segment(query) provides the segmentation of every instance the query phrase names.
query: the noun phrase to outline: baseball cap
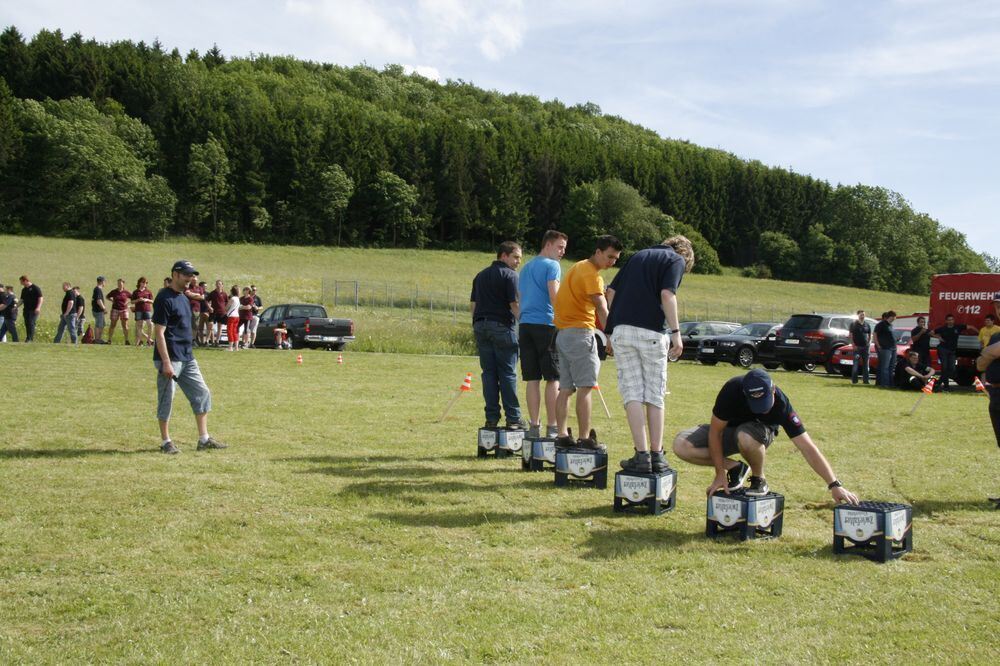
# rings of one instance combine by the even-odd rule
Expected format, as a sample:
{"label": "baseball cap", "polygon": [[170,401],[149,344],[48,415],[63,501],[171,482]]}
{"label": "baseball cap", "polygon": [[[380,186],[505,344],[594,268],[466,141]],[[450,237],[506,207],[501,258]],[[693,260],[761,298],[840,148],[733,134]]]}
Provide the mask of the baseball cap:
{"label": "baseball cap", "polygon": [[774,404],[773,381],[765,370],[755,369],[747,373],[742,380],[742,388],[752,412],[756,414],[764,414],[770,411]]}
{"label": "baseball cap", "polygon": [[188,260],[177,260],[170,271],[173,272],[180,272],[186,275],[198,275],[199,273]]}
{"label": "baseball cap", "polygon": [[101,282],[105,281],[105,276],[102,275],[98,275],[96,279],[97,282]]}

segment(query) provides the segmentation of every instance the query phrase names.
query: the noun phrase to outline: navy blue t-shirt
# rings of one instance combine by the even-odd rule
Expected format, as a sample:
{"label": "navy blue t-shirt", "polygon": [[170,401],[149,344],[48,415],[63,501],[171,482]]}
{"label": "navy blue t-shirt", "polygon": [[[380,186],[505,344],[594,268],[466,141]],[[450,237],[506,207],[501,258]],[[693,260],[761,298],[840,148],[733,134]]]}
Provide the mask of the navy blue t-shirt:
{"label": "navy blue t-shirt", "polygon": [[[169,358],[173,361],[189,361],[194,359],[192,340],[192,310],[188,299],[182,292],[177,292],[169,288],[162,288],[154,299],[152,319],[153,323],[165,326],[165,337]],[[162,360],[154,346],[153,357],[155,361]]]}
{"label": "navy blue t-shirt", "polygon": [[751,411],[742,387],[743,376],[738,376],[728,380],[718,394],[712,413],[720,419],[727,422],[727,427],[734,427],[744,423],[757,421],[767,426],[776,434],[779,427],[783,428],[790,439],[807,432],[804,426],[787,397],[779,388],[775,387],[775,400],[771,410],[765,414],[756,414]]}
{"label": "navy blue t-shirt", "polygon": [[913,350],[924,356],[930,352],[930,331],[922,327],[918,326],[911,329],[911,341],[919,332],[924,332],[921,338],[912,343],[911,348]]}
{"label": "navy blue t-shirt", "polygon": [[475,309],[473,315],[474,320],[484,319],[499,322],[510,326],[514,325],[514,317],[509,304],[518,301],[518,274],[500,260],[496,260],[488,267],[475,276],[469,301],[475,302]]}
{"label": "navy blue t-shirt", "polygon": [[610,334],[616,325],[629,325],[663,333],[666,323],[661,303],[661,290],[667,289],[676,294],[685,272],[685,260],[669,246],[657,245],[642,250],[633,255],[619,271],[608,287],[615,292],[604,333]]}
{"label": "navy blue t-shirt", "polygon": [[965,324],[957,324],[953,326],[941,326],[934,330],[934,333],[940,336],[940,341],[939,346],[947,350],[953,351],[957,351],[959,337],[966,327]]}
{"label": "navy blue t-shirt", "polygon": [[[986,378],[988,383],[993,384],[1000,384],[1000,358],[999,358],[992,361],[986,370]],[[1000,342],[1000,333],[995,333],[990,339],[989,344],[991,345]]]}
{"label": "navy blue t-shirt", "polygon": [[874,332],[880,348],[886,350],[895,349],[896,343],[893,333],[892,325],[887,320],[880,320],[875,327]]}

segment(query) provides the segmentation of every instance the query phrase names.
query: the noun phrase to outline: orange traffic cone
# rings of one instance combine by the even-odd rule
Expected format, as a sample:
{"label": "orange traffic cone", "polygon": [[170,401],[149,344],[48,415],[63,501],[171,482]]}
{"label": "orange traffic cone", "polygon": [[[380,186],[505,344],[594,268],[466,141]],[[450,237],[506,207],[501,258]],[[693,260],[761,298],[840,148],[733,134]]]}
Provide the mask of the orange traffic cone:
{"label": "orange traffic cone", "polygon": [[936,378],[932,377],[925,385],[922,389],[921,389],[923,393],[928,394],[932,393],[936,383]]}
{"label": "orange traffic cone", "polygon": [[932,394],[936,382],[936,378],[931,378],[924,386],[921,390],[921,394],[918,398],[908,415],[912,416],[923,399],[928,395]]}
{"label": "orange traffic cone", "polygon": [[296,362],[298,365],[302,365],[303,363],[303,358],[301,354],[298,354],[296,358]]}
{"label": "orange traffic cone", "polygon": [[338,353],[338,357],[337,362],[339,364],[343,364],[344,362],[342,353]]}
{"label": "orange traffic cone", "polygon": [[974,387],[977,392],[985,393],[986,390],[984,385],[978,376],[974,376]]}
{"label": "orange traffic cone", "polygon": [[442,422],[460,396],[465,392],[471,392],[472,388],[472,373],[468,372],[464,380],[457,391],[455,395],[448,404],[438,422]]}

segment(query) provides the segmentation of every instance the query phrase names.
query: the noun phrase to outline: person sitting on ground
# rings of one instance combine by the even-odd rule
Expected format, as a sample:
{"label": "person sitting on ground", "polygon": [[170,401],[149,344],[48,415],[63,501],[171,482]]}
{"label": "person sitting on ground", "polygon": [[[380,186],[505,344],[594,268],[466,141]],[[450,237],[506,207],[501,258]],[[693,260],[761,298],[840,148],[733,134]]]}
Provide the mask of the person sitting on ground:
{"label": "person sitting on ground", "polygon": [[276,349],[288,349],[292,347],[288,338],[288,330],[284,321],[283,321],[273,330],[275,346]]}
{"label": "person sitting on ground", "polygon": [[[763,370],[756,369],[727,381],[718,394],[712,412],[711,422],[682,431],[675,438],[673,448],[679,458],[695,465],[714,466],[716,474],[706,493],[710,496],[720,490],[727,493],[741,490],[749,471],[751,485],[744,491],[747,496],[764,496],[770,492],[764,474],[766,452],[781,427],[785,431],[815,473],[825,481],[835,501],[857,504],[858,498],[841,485],[828,462],[809,435],[786,395],[773,382],[769,374]],[[749,464],[731,459],[738,452]]]}
{"label": "person sitting on ground", "polygon": [[899,358],[895,370],[894,382],[896,387],[905,390],[921,390],[934,375],[934,370],[929,366],[921,362],[919,353],[911,348],[904,357]]}

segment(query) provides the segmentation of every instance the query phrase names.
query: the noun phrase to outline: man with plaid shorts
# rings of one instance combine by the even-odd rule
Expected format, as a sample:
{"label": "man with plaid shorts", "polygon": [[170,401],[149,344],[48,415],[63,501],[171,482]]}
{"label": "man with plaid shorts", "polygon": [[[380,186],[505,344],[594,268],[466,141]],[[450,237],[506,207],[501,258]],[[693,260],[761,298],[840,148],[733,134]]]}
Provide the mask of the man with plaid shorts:
{"label": "man with plaid shorts", "polygon": [[[683,348],[679,327],[676,294],[684,274],[693,268],[695,258],[691,242],[683,236],[674,236],[657,245],[640,251],[631,257],[618,273],[606,291],[610,309],[606,328],[616,360],[619,390],[623,402],[635,449],[634,457],[621,461],[621,468],[628,472],[644,474],[665,472],[670,469],[663,452],[664,401],[668,358],[677,359]],[[666,329],[669,328],[669,351]]]}

